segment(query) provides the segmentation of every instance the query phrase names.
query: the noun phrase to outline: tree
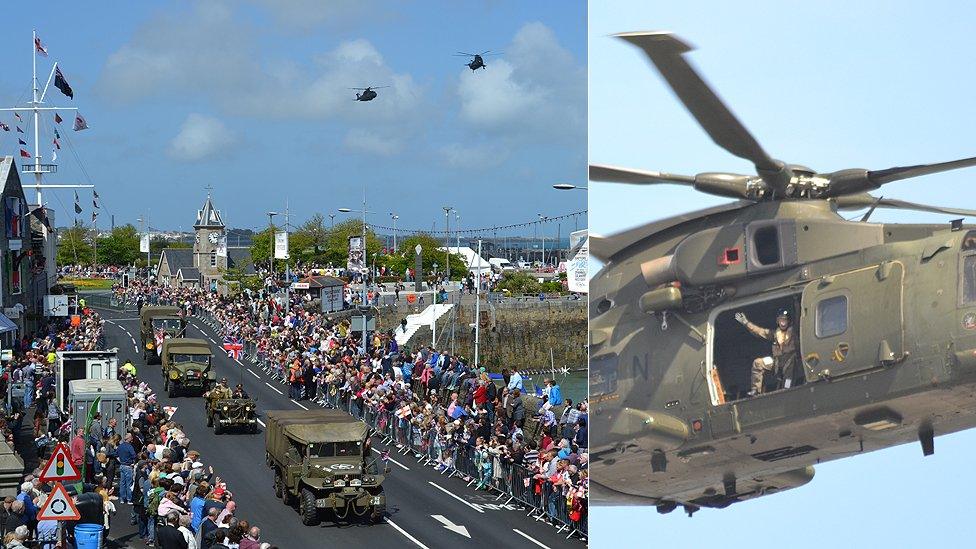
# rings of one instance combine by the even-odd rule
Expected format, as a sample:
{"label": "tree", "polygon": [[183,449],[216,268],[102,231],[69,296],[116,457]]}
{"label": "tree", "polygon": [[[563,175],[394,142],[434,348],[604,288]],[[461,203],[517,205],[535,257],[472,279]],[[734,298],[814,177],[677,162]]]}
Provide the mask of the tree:
{"label": "tree", "polygon": [[[362,235],[362,221],[358,219],[350,219],[337,224],[328,233],[325,251],[320,261],[324,263],[343,268],[347,263],[350,237]],[[382,252],[382,243],[372,230],[367,229],[366,240],[366,258],[372,266],[372,254]]]}
{"label": "tree", "polygon": [[58,234],[58,246],[56,260],[59,265],[91,264],[93,259],[92,238],[93,230],[81,223],[76,223],[73,227],[59,229]]}
{"label": "tree", "polygon": [[115,227],[107,237],[99,238],[97,248],[98,260],[100,264],[120,266],[134,263],[142,257],[139,249],[140,235],[137,229],[131,224],[121,226]]}
{"label": "tree", "polygon": [[[423,248],[421,254],[423,268],[426,274],[432,273],[434,269],[433,265],[437,264],[437,273],[443,273],[447,263],[447,252],[439,249],[443,246],[437,239],[427,233],[418,233],[408,237],[398,244],[398,253],[384,258],[388,261],[387,266],[398,276],[402,276],[407,268],[415,268],[415,249],[418,244]],[[468,271],[463,257],[457,254],[451,254],[450,261],[451,279],[456,280],[465,276]]]}

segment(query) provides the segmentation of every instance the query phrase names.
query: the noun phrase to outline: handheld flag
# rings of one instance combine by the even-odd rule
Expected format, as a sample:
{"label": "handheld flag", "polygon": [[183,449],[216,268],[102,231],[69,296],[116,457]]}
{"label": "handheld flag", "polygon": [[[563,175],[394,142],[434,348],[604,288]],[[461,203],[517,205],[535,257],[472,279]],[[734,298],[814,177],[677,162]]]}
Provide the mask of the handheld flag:
{"label": "handheld flag", "polygon": [[60,124],[63,120],[59,115],[59,114],[55,112],[55,116],[54,119],[56,123]]}
{"label": "handheld flag", "polygon": [[77,112],[73,127],[74,131],[80,131],[88,128],[86,120]]}
{"label": "handheld flag", "polygon": [[54,85],[66,96],[73,99],[73,90],[67,82],[62,73],[59,67],[55,66],[55,76]]}
{"label": "handheld flag", "polygon": [[47,57],[48,53],[45,46],[41,42],[40,38],[35,36],[34,40],[35,48],[36,52],[40,54],[45,57]]}
{"label": "handheld flag", "polygon": [[233,359],[239,360],[244,346],[241,344],[236,336],[229,336],[224,338],[223,348],[227,351],[227,356]]}
{"label": "handheld flag", "polygon": [[20,149],[20,156],[26,158],[31,158],[31,157],[30,153],[23,149]]}

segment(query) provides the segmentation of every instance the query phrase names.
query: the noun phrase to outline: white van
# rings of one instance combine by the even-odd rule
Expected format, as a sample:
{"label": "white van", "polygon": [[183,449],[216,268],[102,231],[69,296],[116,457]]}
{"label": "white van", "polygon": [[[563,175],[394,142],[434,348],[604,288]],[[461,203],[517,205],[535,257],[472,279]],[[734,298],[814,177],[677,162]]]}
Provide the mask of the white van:
{"label": "white van", "polygon": [[513,271],[515,270],[515,266],[505,258],[490,258],[488,261],[493,271],[497,273],[501,273]]}

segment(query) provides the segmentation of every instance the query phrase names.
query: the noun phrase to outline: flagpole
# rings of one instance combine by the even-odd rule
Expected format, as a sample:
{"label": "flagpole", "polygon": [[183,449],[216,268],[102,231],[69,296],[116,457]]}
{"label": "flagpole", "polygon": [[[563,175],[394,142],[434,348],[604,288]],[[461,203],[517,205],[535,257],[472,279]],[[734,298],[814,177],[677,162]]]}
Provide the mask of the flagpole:
{"label": "flagpole", "polygon": [[39,123],[38,98],[37,65],[36,62],[37,50],[36,46],[37,38],[36,28],[32,32],[32,95],[33,99],[32,103],[34,123],[34,149],[35,181],[37,204],[42,207],[43,201],[41,185],[42,181],[42,175],[40,169],[39,140]]}

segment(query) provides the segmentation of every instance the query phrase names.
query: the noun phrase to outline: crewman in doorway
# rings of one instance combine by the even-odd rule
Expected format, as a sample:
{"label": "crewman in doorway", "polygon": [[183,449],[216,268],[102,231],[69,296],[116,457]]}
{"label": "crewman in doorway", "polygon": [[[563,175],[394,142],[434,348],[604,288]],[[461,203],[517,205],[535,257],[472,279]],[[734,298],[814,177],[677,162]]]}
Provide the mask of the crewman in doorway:
{"label": "crewman in doorway", "polygon": [[763,393],[763,381],[765,372],[772,372],[783,377],[784,381],[784,388],[790,388],[798,358],[797,354],[798,348],[789,310],[783,309],[777,314],[776,327],[772,329],[764,328],[750,322],[742,311],[735,313],[735,319],[743,325],[751,334],[771,342],[772,346],[771,356],[756,358],[752,364],[751,375],[751,390],[748,396],[754,396]]}

